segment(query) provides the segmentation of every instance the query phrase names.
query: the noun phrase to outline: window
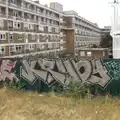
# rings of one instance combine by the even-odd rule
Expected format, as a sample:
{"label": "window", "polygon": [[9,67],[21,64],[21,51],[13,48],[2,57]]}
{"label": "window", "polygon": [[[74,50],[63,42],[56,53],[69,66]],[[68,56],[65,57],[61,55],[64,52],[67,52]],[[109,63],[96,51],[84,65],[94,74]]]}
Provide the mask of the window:
{"label": "window", "polygon": [[43,26],[40,26],[39,24],[39,29],[42,33],[44,30]]}
{"label": "window", "polygon": [[14,39],[13,38],[13,34],[10,34],[10,40]]}
{"label": "window", "polygon": [[18,12],[17,11],[13,11],[13,15],[14,17],[18,17]]}
{"label": "window", "polygon": [[80,56],[85,56],[85,51],[80,51]]}
{"label": "window", "polygon": [[20,23],[18,23],[18,28],[20,28]]}
{"label": "window", "polygon": [[12,21],[8,21],[8,26],[9,28],[13,28],[13,22]]}
{"label": "window", "polygon": [[36,36],[34,35],[32,35],[32,40],[36,40]]}
{"label": "window", "polygon": [[22,50],[22,46],[16,46],[16,50],[17,52],[21,52]]}
{"label": "window", "polygon": [[27,43],[24,47],[24,49],[29,51],[30,47],[29,43],[28,45]]}
{"label": "window", "polygon": [[4,52],[6,50],[3,48],[1,48],[1,51]]}
{"label": "window", "polygon": [[48,41],[52,40],[51,39],[50,35],[48,35]]}
{"label": "window", "polygon": [[52,28],[52,33],[55,33],[55,28]]}
{"label": "window", "polygon": [[18,34],[18,40],[22,40],[22,34]]}
{"label": "window", "polygon": [[30,44],[29,48],[30,50],[34,50],[35,45],[31,44]]}
{"label": "window", "polygon": [[[21,23],[19,22],[14,22],[14,24],[13,24],[15,29],[20,29],[21,27]],[[12,24],[11,25],[12,27]]]}
{"label": "window", "polygon": [[28,28],[28,23],[24,23],[24,27]]}
{"label": "window", "polygon": [[16,47],[14,46],[10,46],[10,52],[16,52]]}
{"label": "window", "polygon": [[27,8],[31,9],[31,4],[29,4],[28,3]]}
{"label": "window", "polygon": [[51,43],[49,43],[48,46],[49,49],[52,49],[53,48]]}
{"label": "window", "polygon": [[50,26],[48,28],[48,32],[52,32],[52,30]]}
{"label": "window", "polygon": [[40,11],[40,9],[38,7],[37,10],[38,14]]}
{"label": "window", "polygon": [[44,41],[45,41],[49,38],[48,37],[46,34],[44,37]]}
{"label": "window", "polygon": [[91,52],[87,52],[87,56],[90,57],[91,57],[92,53]]}
{"label": "window", "polygon": [[14,22],[13,26],[14,24],[14,28],[17,28],[17,22]]}
{"label": "window", "polygon": [[12,43],[13,38],[13,34],[11,32],[9,35],[9,39]]}
{"label": "window", "polygon": [[31,31],[34,27],[34,24],[29,24],[29,28]]}
{"label": "window", "polygon": [[0,20],[0,26],[1,28],[4,27],[4,21],[2,20]]}
{"label": "window", "polygon": [[5,33],[1,33],[0,36],[0,40],[6,40],[6,34]]}
{"label": "window", "polygon": [[60,32],[59,28],[57,28],[55,29],[56,33],[59,33]]}
{"label": "window", "polygon": [[5,48],[1,46],[0,49],[0,56],[4,54],[5,50]]}

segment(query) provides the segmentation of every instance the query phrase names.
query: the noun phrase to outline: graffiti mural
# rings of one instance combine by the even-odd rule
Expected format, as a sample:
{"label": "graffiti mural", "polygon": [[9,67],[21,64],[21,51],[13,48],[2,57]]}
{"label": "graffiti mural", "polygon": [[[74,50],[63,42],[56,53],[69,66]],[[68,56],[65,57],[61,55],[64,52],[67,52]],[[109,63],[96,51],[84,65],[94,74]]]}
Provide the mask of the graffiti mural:
{"label": "graffiti mural", "polygon": [[117,80],[119,80],[120,78],[120,61],[109,61],[105,63],[105,65],[108,69],[110,74],[112,77],[112,79]]}
{"label": "graffiti mural", "polygon": [[[46,85],[49,88],[57,83],[63,86],[67,86],[71,81],[75,83],[86,83],[95,84],[99,86],[103,89],[106,89],[112,81],[118,80],[119,82],[120,78],[120,61],[118,60],[106,60],[108,61],[102,60],[95,60],[79,59],[81,60],[75,59],[65,59],[67,60],[59,59],[44,59],[40,58],[36,60],[26,59],[28,58],[24,59],[18,59],[14,60],[10,59],[2,59],[0,62],[0,80],[1,82],[5,82],[6,80],[13,81],[20,84],[23,82],[27,84],[31,85],[31,87],[37,85],[37,89],[40,88],[45,87],[42,85]],[[27,87],[27,86],[28,85],[24,86]]]}
{"label": "graffiti mural", "polygon": [[16,64],[17,61],[15,60],[16,61],[11,60],[7,59],[9,60],[1,60],[0,67],[0,81],[5,82],[6,80],[6,79],[11,81],[11,83],[14,79],[17,83],[19,80],[13,72],[12,74],[12,70],[15,68]]}
{"label": "graffiti mural", "polygon": [[89,82],[94,84],[98,84],[103,87],[107,86],[106,85],[110,80],[111,79],[109,74],[108,73],[106,68],[103,64],[101,60],[94,60],[90,61],[86,60],[81,60],[77,61],[73,60],[64,60],[66,61],[60,60],[55,60],[53,61],[51,60],[40,59],[36,61],[29,61],[28,63],[28,60],[22,60],[22,64],[20,72],[21,76],[22,77],[26,80],[32,84],[34,84],[34,83],[37,79],[41,79],[45,84],[49,85],[49,86],[55,82],[58,82],[63,85],[68,85],[71,81],[72,80],[74,82]]}

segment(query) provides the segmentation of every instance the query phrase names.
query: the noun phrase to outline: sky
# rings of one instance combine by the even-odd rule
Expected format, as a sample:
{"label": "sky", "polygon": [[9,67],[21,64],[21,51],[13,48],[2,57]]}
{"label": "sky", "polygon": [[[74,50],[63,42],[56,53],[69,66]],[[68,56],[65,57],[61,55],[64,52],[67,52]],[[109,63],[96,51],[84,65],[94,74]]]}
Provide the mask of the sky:
{"label": "sky", "polygon": [[90,21],[93,23],[97,23],[99,27],[104,28],[102,27],[111,25],[112,15],[113,17],[113,8],[111,4],[109,4],[115,0],[39,0],[40,2],[40,4],[49,4],[51,2],[58,2],[62,4],[65,12],[65,10],[72,10],[76,11],[79,15],[80,16],[81,16]]}

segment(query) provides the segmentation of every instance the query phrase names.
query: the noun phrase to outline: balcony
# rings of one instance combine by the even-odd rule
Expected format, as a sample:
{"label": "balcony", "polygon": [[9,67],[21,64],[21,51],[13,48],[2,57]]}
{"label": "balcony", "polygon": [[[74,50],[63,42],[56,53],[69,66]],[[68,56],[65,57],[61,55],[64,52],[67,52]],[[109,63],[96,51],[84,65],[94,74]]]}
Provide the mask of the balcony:
{"label": "balcony", "polygon": [[11,3],[9,1],[8,6],[13,7],[17,9],[21,9],[21,5],[17,4],[19,5]]}
{"label": "balcony", "polygon": [[36,13],[35,9],[29,8],[28,8],[25,6],[23,6],[23,8],[24,10],[32,13]]}
{"label": "balcony", "polygon": [[31,19],[25,18],[24,21],[26,22],[37,23],[39,22],[33,19]]}
{"label": "balcony", "polygon": [[45,18],[45,12],[36,11],[37,14],[41,16],[44,16]]}
{"label": "balcony", "polygon": [[13,15],[8,15],[8,18],[11,19],[23,21],[23,18],[19,16],[20,17],[11,16]]}

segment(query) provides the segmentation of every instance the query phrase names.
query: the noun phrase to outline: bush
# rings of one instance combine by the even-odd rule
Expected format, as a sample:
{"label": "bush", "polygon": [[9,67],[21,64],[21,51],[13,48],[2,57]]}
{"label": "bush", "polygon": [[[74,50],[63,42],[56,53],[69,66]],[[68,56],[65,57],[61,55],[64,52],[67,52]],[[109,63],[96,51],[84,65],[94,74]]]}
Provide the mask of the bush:
{"label": "bush", "polygon": [[75,99],[88,98],[92,98],[91,89],[90,91],[91,86],[86,83],[85,84],[83,83],[73,83],[71,82],[67,87],[67,89],[64,94],[66,95],[64,96],[70,97]]}

